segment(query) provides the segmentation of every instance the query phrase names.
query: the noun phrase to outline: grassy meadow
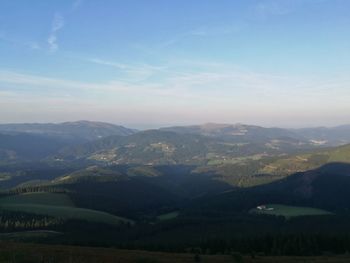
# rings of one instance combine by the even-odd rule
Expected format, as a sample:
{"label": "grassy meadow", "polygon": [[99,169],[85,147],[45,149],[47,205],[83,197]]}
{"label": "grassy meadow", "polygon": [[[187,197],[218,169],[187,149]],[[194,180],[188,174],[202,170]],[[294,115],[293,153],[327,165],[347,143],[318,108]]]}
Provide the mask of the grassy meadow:
{"label": "grassy meadow", "polygon": [[173,219],[178,217],[179,213],[178,211],[174,211],[169,213],[163,214],[158,216],[157,219],[161,221]]}
{"label": "grassy meadow", "polygon": [[46,215],[58,218],[83,220],[93,222],[112,224],[120,224],[121,222],[128,223],[132,223],[132,221],[125,218],[119,217],[105,212],[83,208],[75,207],[74,204],[66,194],[50,193],[28,193],[26,194],[14,195],[6,197],[0,199],[0,211],[2,210],[31,213],[41,215]]}
{"label": "grassy meadow", "polygon": [[[288,218],[296,217],[301,216],[305,216],[326,215],[330,215],[333,213],[320,209],[308,207],[304,207],[290,206],[278,204],[268,204],[264,206],[268,209],[263,210],[259,210],[258,208],[255,208],[250,211],[251,213],[260,214],[265,214],[269,215],[282,216]],[[273,209],[271,210],[267,210],[269,209]]]}

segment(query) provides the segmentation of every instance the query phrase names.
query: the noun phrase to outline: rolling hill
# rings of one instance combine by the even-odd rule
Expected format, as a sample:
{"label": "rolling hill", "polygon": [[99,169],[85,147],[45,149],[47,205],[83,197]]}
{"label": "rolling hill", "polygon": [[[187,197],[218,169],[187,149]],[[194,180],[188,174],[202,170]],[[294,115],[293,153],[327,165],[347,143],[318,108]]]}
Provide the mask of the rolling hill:
{"label": "rolling hill", "polygon": [[0,214],[4,211],[8,211],[29,213],[53,217],[66,220],[71,219],[81,220],[95,222],[110,224],[118,224],[122,222],[132,222],[132,221],[103,212],[96,210],[86,209],[74,206],[74,204],[66,194],[50,193],[42,193],[30,193],[15,195],[11,195],[6,197],[0,198]]}
{"label": "rolling hill", "polygon": [[314,169],[326,164],[329,163],[335,162],[350,163],[350,144],[333,148],[318,150],[307,153],[302,154],[294,155],[284,158],[280,158],[266,165],[261,171],[261,173],[276,174],[284,175],[293,173],[303,171]]}
{"label": "rolling hill", "polygon": [[45,135],[33,134],[22,133],[10,134],[0,134],[0,162],[12,161],[27,160],[36,160],[44,158],[56,152],[60,149],[68,145],[67,142],[60,139],[49,137]]}
{"label": "rolling hill", "polygon": [[302,144],[309,144],[329,146],[337,146],[350,143],[350,125],[345,125],[334,127],[326,127],[304,128],[297,129],[267,128],[254,125],[238,124],[229,124],[207,123],[202,125],[182,126],[178,126],[161,128],[161,130],[171,131],[183,134],[198,134],[206,136],[219,138],[230,141],[239,142],[263,142],[268,143],[272,140],[288,140],[291,142]]}
{"label": "rolling hill", "polygon": [[134,133],[137,131],[131,129],[106,123],[82,121],[76,122],[69,122],[57,124],[0,124],[0,163],[19,161],[29,161],[45,159],[56,154],[63,148],[95,140],[113,135],[122,136],[126,136]]}
{"label": "rolling hill", "polygon": [[154,217],[160,214],[175,210],[180,204],[186,200],[201,196],[220,192],[232,189],[232,186],[226,183],[215,179],[212,174],[199,174],[192,171],[195,167],[182,165],[176,166],[171,165],[165,166],[154,166],[119,165],[104,167],[93,166],[61,176],[49,182],[38,183],[37,186],[29,187],[23,186],[18,188],[37,189],[41,189],[41,191],[49,191],[55,189],[59,189],[65,191],[79,207],[105,211],[113,214],[126,216],[132,218],[140,218],[143,216]]}
{"label": "rolling hill", "polygon": [[171,132],[153,130],[149,130],[125,137],[117,136],[112,136],[87,144],[75,147],[71,153],[67,154],[76,158],[82,157],[97,161],[119,164],[125,163],[152,164],[186,164],[203,162],[206,158],[207,154],[218,151],[229,151],[232,146],[223,144],[219,144],[216,140],[202,136],[194,135],[184,135]]}
{"label": "rolling hill", "polygon": [[286,140],[293,141],[296,143],[307,143],[303,141],[303,136],[297,134],[292,131],[286,129],[276,128],[266,128],[252,125],[238,124],[227,124],[207,123],[202,125],[184,126],[179,126],[162,128],[161,130],[170,131],[183,134],[195,134],[222,139],[234,142],[244,142],[267,143],[273,140],[283,139]]}
{"label": "rolling hill", "polygon": [[342,126],[332,127],[325,127],[307,128],[291,130],[294,132],[310,140],[330,146],[334,146],[339,145],[350,143],[350,125],[340,125]]}
{"label": "rolling hill", "polygon": [[298,152],[307,149],[312,149],[316,146],[306,143],[302,143],[289,138],[270,140],[268,142],[230,142],[221,138],[211,136],[195,134],[187,134],[170,131],[160,130],[149,130],[126,136],[112,136],[89,143],[67,148],[61,152],[58,158],[71,159],[87,159],[93,161],[114,164],[128,164],[132,163],[153,165],[166,164],[207,164],[234,163],[241,162],[242,158],[255,159],[260,159],[269,155],[284,154],[292,152]]}
{"label": "rolling hill", "polygon": [[344,145],[336,147],[315,150],[305,153],[295,154],[284,156],[276,156],[257,159],[253,159],[243,158],[240,163],[225,163],[213,166],[197,167],[198,172],[211,172],[215,174],[217,179],[227,182],[235,186],[244,187],[250,187],[258,185],[267,184],[287,177],[298,172],[304,172],[316,169],[330,163],[350,163],[350,145]]}
{"label": "rolling hill", "polygon": [[221,213],[230,213],[246,211],[263,204],[277,204],[317,208],[324,209],[328,211],[340,211],[345,212],[350,209],[350,205],[348,201],[350,198],[350,193],[348,190],[350,187],[350,164],[342,163],[329,163],[316,169],[296,173],[279,180],[277,180],[268,184],[264,184],[248,188],[238,188],[215,195],[203,197],[196,200],[188,207],[188,211],[194,211],[198,210],[202,211]]}

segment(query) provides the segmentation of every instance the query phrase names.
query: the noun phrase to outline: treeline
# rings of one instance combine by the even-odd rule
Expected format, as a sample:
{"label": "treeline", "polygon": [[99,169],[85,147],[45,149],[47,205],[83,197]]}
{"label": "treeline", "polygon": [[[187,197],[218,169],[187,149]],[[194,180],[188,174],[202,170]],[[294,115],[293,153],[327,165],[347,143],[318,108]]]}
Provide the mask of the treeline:
{"label": "treeline", "polygon": [[203,240],[198,244],[191,246],[178,245],[166,243],[155,243],[139,245],[134,243],[124,244],[120,244],[117,248],[128,249],[132,249],[169,252],[186,253],[195,253],[209,255],[222,254],[224,255],[236,253],[240,253],[245,255],[258,256],[314,256],[338,254],[347,254],[350,250],[350,236],[300,235],[279,235],[275,236],[269,236],[250,238],[234,238],[229,240],[223,239],[211,239]]}
{"label": "treeline", "polygon": [[204,253],[215,254],[227,254],[233,251],[237,251],[243,254],[258,254],[278,256],[280,255],[301,256],[305,256],[320,255],[329,253],[336,254],[343,254],[350,251],[350,235],[338,236],[312,235],[305,235],[301,234],[299,235],[270,235],[262,237],[246,238],[237,238],[229,240],[219,239],[211,239],[201,242],[199,246]]}
{"label": "treeline", "polygon": [[44,185],[42,186],[38,185],[40,186],[32,186],[20,187],[9,190],[8,194],[12,195],[28,193],[39,193],[43,192],[52,193],[67,193],[68,191],[68,190],[62,187],[48,186]]}
{"label": "treeline", "polygon": [[64,220],[52,217],[20,212],[0,211],[0,232],[7,232],[25,230],[45,229],[54,227],[63,224],[63,221]]}
{"label": "treeline", "polygon": [[151,226],[144,225],[141,229],[137,225],[127,232],[134,232],[133,237],[135,241],[131,243],[125,242],[121,242],[121,248],[154,250],[155,251],[182,252],[192,251],[192,253],[199,251],[203,254],[229,254],[233,252],[238,252],[243,254],[282,255],[296,255],[305,256],[329,254],[342,254],[350,251],[350,234],[349,215],[303,217],[287,220],[281,217],[263,216],[237,215],[231,218],[221,219],[180,218]]}
{"label": "treeline", "polygon": [[[238,217],[219,221],[215,220],[179,219],[153,225],[145,223],[141,223],[134,226],[123,224],[117,226],[74,220],[64,221],[46,216],[12,212],[0,213],[0,232],[7,232],[23,230],[48,229],[62,232],[66,234],[45,240],[45,243],[55,243],[94,246],[111,246],[124,249],[130,249],[203,254],[231,254],[235,252],[247,255],[273,255],[308,256],[330,254],[343,254],[350,251],[350,234],[349,217],[328,217],[302,218],[286,221],[282,218],[256,217]],[[318,225],[312,229],[311,225]],[[332,227],[330,221],[334,221]]]}

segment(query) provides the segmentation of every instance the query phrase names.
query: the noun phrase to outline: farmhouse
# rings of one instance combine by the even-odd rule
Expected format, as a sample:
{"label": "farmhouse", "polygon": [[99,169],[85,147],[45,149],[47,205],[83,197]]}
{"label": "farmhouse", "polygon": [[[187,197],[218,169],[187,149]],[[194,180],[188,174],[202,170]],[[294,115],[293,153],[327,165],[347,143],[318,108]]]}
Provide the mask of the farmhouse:
{"label": "farmhouse", "polygon": [[265,205],[261,205],[257,206],[257,208],[258,210],[271,211],[275,209],[272,207],[268,207]]}

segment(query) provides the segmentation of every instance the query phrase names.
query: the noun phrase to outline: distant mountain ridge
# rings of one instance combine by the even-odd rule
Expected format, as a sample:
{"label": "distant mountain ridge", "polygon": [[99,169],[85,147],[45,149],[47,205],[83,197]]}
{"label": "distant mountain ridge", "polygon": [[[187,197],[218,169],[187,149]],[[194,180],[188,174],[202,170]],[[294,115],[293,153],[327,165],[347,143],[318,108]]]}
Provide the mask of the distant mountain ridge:
{"label": "distant mountain ridge", "polygon": [[268,141],[272,139],[287,138],[294,140],[304,140],[303,136],[300,135],[292,131],[287,129],[277,128],[266,128],[258,126],[253,125],[237,124],[225,124],[211,123],[207,123],[202,125],[182,126],[178,126],[161,128],[160,130],[171,131],[184,134],[199,134],[205,136],[214,137],[228,140],[232,141],[247,142],[264,142]]}
{"label": "distant mountain ridge", "polygon": [[205,123],[201,125],[179,126],[165,127],[159,129],[162,130],[171,131],[184,134],[198,134],[211,137],[219,137],[226,140],[234,141],[265,142],[274,139],[284,139],[288,138],[292,140],[311,143],[316,145],[331,146],[337,146],[350,143],[350,125],[343,125],[332,127],[317,127],[307,128],[291,129],[274,127],[268,128],[254,125],[238,124]]}
{"label": "distant mountain ridge", "polygon": [[125,127],[102,122],[80,121],[75,122],[53,123],[34,123],[12,124],[0,124],[0,162],[8,162],[44,159],[55,154],[62,148],[93,141],[113,135],[120,136],[127,136],[135,133],[135,130],[126,128]]}
{"label": "distant mountain ridge", "polygon": [[101,138],[113,135],[125,136],[130,135],[136,132],[135,130],[131,129],[121,126],[102,122],[82,121],[76,121],[76,122],[52,123],[33,123],[11,124],[0,124],[0,133],[20,133],[37,134],[60,138],[62,139],[84,141],[92,141]]}
{"label": "distant mountain ridge", "polygon": [[307,128],[297,129],[291,130],[297,133],[310,140],[318,141],[319,143],[323,143],[328,145],[332,145],[334,146],[343,144],[350,143],[350,125],[339,125],[341,126],[331,127],[323,127]]}
{"label": "distant mountain ridge", "polygon": [[[350,125],[344,125],[333,127],[321,127],[292,129],[273,127],[264,127],[253,125],[241,124],[205,123],[200,125],[178,126],[163,127],[153,130],[168,131],[183,134],[193,134],[216,138],[233,142],[268,142],[271,140],[284,139],[321,145],[334,146],[350,143]],[[118,125],[102,122],[88,121],[82,120],[82,121],[55,123],[20,123],[0,124],[0,133],[24,133],[39,134],[63,138],[64,139],[79,139],[83,141],[91,141],[110,136],[118,135],[119,136],[129,136],[139,131]]]}
{"label": "distant mountain ridge", "polygon": [[[266,128],[254,125],[236,124],[226,124],[208,123],[201,125],[166,127],[158,129],[139,131],[108,123],[85,121],[53,123],[0,124],[0,134],[5,135],[0,138],[0,155],[5,160],[14,160],[18,157],[33,157],[28,154],[22,154],[24,149],[27,153],[35,148],[40,153],[37,157],[48,158],[53,157],[57,160],[84,160],[109,164],[128,164],[132,163],[152,165],[169,164],[190,164],[211,165],[243,163],[250,160],[259,160],[267,157],[305,153],[324,147],[331,147],[350,143],[350,125],[346,125],[332,128],[316,128],[296,129]],[[36,136],[33,140],[39,143],[33,145],[31,136]],[[13,143],[11,146],[5,141],[10,139]],[[18,136],[18,142],[16,143],[13,136]],[[293,160],[289,163],[295,164],[299,160]]]}
{"label": "distant mountain ridge", "polygon": [[67,145],[64,141],[54,138],[46,136],[35,134],[20,133],[12,134],[0,134],[0,163],[4,161],[15,161],[21,159],[31,160],[44,158],[63,147]]}
{"label": "distant mountain ridge", "polygon": [[117,164],[126,163],[153,164],[166,164],[189,163],[205,158],[208,152],[213,151],[217,145],[215,140],[207,137],[191,134],[180,134],[172,132],[156,130],[143,131],[127,136],[111,136],[92,142],[67,148],[62,151],[62,156],[66,158],[86,158],[92,160]]}

